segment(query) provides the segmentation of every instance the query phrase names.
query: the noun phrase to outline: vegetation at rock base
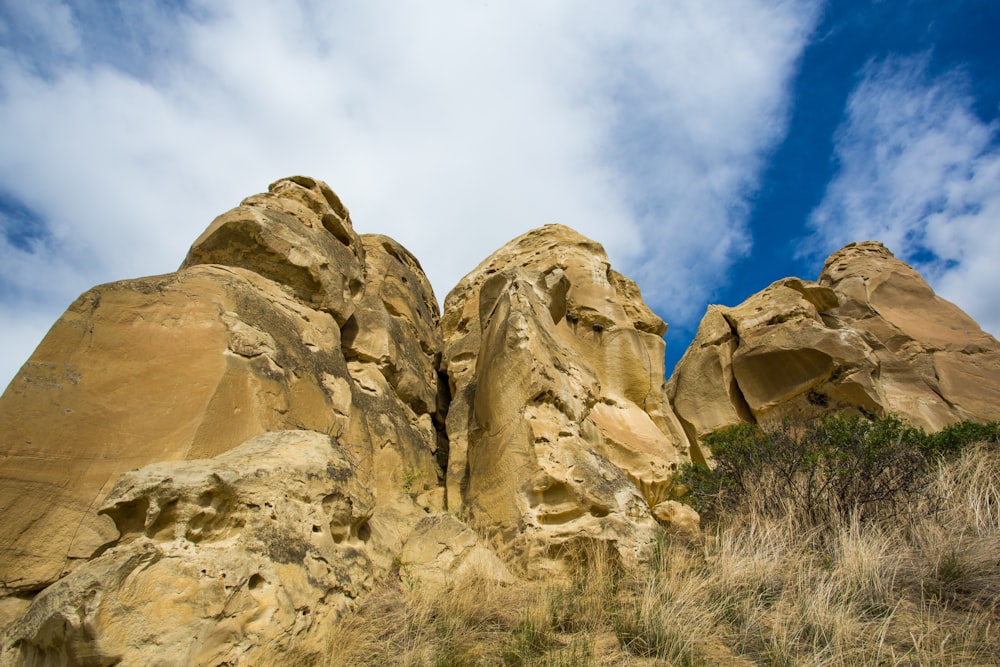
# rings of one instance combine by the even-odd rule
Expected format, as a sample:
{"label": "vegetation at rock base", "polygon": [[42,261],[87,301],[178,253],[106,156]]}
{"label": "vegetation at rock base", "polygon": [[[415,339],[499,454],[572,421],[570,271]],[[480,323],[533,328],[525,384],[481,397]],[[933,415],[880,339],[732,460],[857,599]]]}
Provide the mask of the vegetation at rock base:
{"label": "vegetation at rock base", "polygon": [[808,528],[855,516],[864,523],[889,521],[910,510],[931,511],[944,499],[932,497],[930,472],[940,461],[953,459],[972,443],[1000,444],[1000,423],[981,424],[969,421],[955,424],[931,435],[894,417],[876,419],[830,414],[806,425],[786,421],[767,427],[745,423],[720,430],[705,437],[714,459],[711,469],[695,464],[687,464],[678,480],[690,490],[688,500],[708,523],[723,513],[752,511],[772,518],[792,514]]}
{"label": "vegetation at rock base", "polygon": [[628,572],[604,551],[582,549],[569,580],[505,583],[472,577],[438,590],[404,586],[391,579],[342,622],[330,636],[331,665],[1000,665],[1000,449],[997,425],[960,424],[930,436],[892,420],[871,421],[831,417],[806,430],[785,426],[769,431],[740,427],[712,437],[716,466],[714,473],[687,470],[692,499],[706,511],[705,535],[697,541],[663,533],[646,568]]}

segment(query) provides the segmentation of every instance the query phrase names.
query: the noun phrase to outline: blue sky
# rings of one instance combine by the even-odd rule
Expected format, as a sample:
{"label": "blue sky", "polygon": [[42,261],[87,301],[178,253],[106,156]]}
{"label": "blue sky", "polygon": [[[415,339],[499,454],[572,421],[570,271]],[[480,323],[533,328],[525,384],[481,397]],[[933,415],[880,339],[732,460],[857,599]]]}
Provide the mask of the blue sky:
{"label": "blue sky", "polygon": [[55,319],[77,295],[96,283],[172,271],[211,219],[284,175],[303,173],[326,180],[348,204],[358,231],[390,234],[420,257],[439,297],[504,241],[549,221],[567,224],[604,244],[616,268],[637,280],[649,304],[668,322],[668,373],[687,345],[708,302],[734,305],[782,276],[816,277],[827,254],[851,241],[877,239],[922,271],[939,293],[961,305],[994,335],[1000,333],[1000,46],[1000,5],[993,0],[900,0],[823,2],[819,0],[549,0],[376,0],[360,3],[313,0],[0,0],[0,384],[6,385]]}

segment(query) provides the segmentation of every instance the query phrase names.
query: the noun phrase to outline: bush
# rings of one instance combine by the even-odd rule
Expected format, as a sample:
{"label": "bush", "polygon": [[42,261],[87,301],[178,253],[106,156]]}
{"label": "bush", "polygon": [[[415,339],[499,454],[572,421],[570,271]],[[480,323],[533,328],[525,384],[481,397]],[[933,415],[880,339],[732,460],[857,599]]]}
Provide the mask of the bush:
{"label": "bush", "polygon": [[1000,441],[1000,423],[961,422],[932,436],[893,417],[870,419],[854,416],[829,415],[807,425],[787,421],[765,428],[750,423],[729,427],[706,436],[705,441],[714,455],[713,469],[690,463],[681,470],[680,482],[690,490],[688,500],[708,523],[724,512],[753,510],[768,516],[782,516],[791,513],[808,526],[820,526],[834,519],[855,515],[863,522],[896,517],[913,499],[926,491],[929,471],[942,458],[952,458],[970,443]]}

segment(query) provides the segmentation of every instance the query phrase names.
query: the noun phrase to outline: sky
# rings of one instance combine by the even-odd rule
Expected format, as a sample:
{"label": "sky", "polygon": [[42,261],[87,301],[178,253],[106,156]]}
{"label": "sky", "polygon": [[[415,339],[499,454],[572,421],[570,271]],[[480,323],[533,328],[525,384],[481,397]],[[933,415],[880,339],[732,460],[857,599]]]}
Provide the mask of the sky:
{"label": "sky", "polygon": [[667,321],[667,375],[686,349],[709,302],[732,306],[786,275],[815,280],[827,255],[849,242],[876,239],[923,273],[938,293],[961,306],[995,336],[1000,333],[1000,4],[993,0],[544,0],[0,0],[0,388],[6,385],[64,309],[93,284],[175,271],[191,243],[215,217],[284,175],[305,174],[327,181],[349,207],[357,232],[391,235],[419,257],[440,302],[464,274],[511,238],[546,223],[563,223],[604,244],[614,268],[637,281],[648,304]]}

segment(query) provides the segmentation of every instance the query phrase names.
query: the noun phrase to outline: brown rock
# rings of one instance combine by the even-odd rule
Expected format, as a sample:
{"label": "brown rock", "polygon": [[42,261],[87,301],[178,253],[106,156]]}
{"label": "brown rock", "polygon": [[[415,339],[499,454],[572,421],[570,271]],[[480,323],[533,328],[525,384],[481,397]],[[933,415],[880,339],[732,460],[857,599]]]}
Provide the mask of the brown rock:
{"label": "brown rock", "polygon": [[[828,258],[818,281],[839,293],[843,305],[829,312],[833,325],[854,328],[870,342],[881,362],[882,382],[888,410],[934,430],[960,419],[1000,420],[1000,343],[958,307],[936,295],[919,273],[896,258],[879,242],[850,244]],[[922,383],[928,390],[915,391]]]}
{"label": "brown rock", "polygon": [[694,439],[724,426],[742,422],[765,422],[786,417],[807,418],[826,412],[858,412],[879,416],[891,414],[932,431],[962,419],[994,420],[1000,413],[1000,345],[957,307],[935,295],[918,273],[896,258],[880,243],[853,244],[830,256],[817,284],[791,278],[776,282],[733,309],[711,305],[690,348],[679,363],[667,387],[680,421]]}
{"label": "brown rock", "polygon": [[490,532],[521,567],[559,569],[558,557],[568,543],[582,538],[612,542],[624,560],[637,561],[656,528],[648,507],[668,497],[674,470],[687,456],[686,438],[665,400],[663,381],[664,324],[642,303],[635,284],[611,270],[602,247],[565,227],[551,224],[515,239],[480,265],[447,296],[442,324],[445,346],[444,358],[453,396],[447,420],[450,448],[447,483],[449,510],[465,509],[475,524]]}
{"label": "brown rock", "polygon": [[421,519],[407,539],[400,556],[400,575],[406,585],[440,590],[456,582],[475,578],[509,583],[514,581],[509,571],[493,550],[484,545],[476,533],[453,515],[443,512],[438,512]]}
{"label": "brown rock", "polygon": [[114,283],[96,288],[82,295],[56,323],[0,400],[1,507],[6,519],[0,525],[0,578],[10,590],[34,590],[52,581],[79,559],[86,558],[115,535],[109,521],[94,514],[119,475],[131,468],[154,462],[219,455],[256,433],[298,427],[336,433],[344,428],[351,405],[350,393],[338,396],[326,379],[347,376],[337,324],[329,314],[310,309],[290,297],[274,283],[243,269],[200,265],[176,274]]}
{"label": "brown rock", "polygon": [[271,183],[268,193],[248,197],[236,208],[218,217],[194,243],[182,265],[182,269],[201,264],[216,264],[244,268],[272,280],[307,306],[331,313],[341,325],[353,312],[354,299],[364,288],[364,252],[360,241],[351,224],[349,212],[326,184],[307,177],[295,176]]}
{"label": "brown rock", "polygon": [[316,664],[324,656],[326,636],[337,617],[373,585],[368,522],[374,510],[374,497],[355,473],[357,466],[329,435],[307,431],[279,431],[261,435],[215,458],[154,464],[123,475],[99,511],[113,518],[119,536],[108,549],[43,591],[0,640],[0,664],[189,664]]}
{"label": "brown rock", "polygon": [[[309,429],[335,435],[359,464],[359,475],[381,494],[371,522],[373,557],[380,567],[388,566],[412,525],[427,512],[442,508],[431,493],[416,501],[420,491],[438,486],[441,469],[436,456],[447,456],[438,431],[445,419],[435,363],[440,352],[436,303],[418,263],[397,244],[379,236],[364,241],[347,228],[335,227],[350,243],[341,243],[330,230],[330,215],[347,221],[346,211],[323,183],[299,178],[277,182],[261,204],[245,205],[219,218],[196,245],[179,273],[100,286],[86,293],[61,317],[0,400],[0,511],[0,579],[6,592],[39,590],[114,538],[110,520],[95,513],[121,472],[155,462],[217,456],[256,434],[283,429]],[[292,270],[292,286],[271,280],[302,259],[321,257],[326,248],[345,257],[325,264],[327,274],[344,268],[346,275],[326,276],[322,261],[307,263],[320,285],[349,285],[356,275],[367,278],[360,288],[318,292],[323,298],[306,298]],[[271,226],[243,228],[251,240],[268,239],[272,250],[292,232],[300,235],[284,246],[289,255],[241,250],[249,243],[228,220],[275,209],[285,211]],[[194,265],[194,257],[239,263],[245,266]],[[367,332],[387,331],[379,351]],[[333,239],[308,245],[324,234]]]}

